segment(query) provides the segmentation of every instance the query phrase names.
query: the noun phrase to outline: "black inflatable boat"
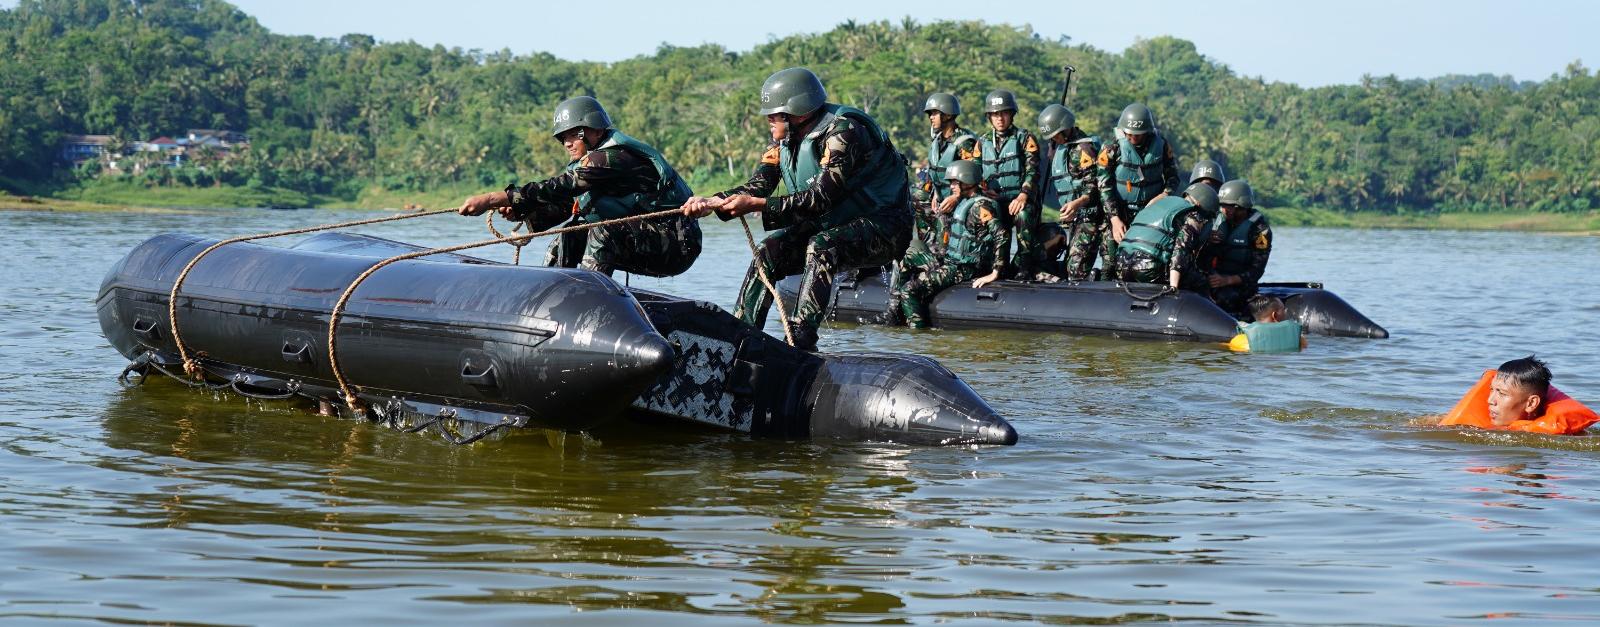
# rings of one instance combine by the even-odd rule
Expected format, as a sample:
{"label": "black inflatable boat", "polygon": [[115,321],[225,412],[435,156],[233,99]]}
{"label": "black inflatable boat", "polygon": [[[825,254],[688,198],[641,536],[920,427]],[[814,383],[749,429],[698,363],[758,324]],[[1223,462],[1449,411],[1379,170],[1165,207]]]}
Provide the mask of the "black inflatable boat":
{"label": "black inflatable boat", "polygon": [[[1050,284],[1001,281],[976,289],[965,283],[942,291],[929,305],[929,323],[943,328],[1001,328],[1107,334],[1122,337],[1213,342],[1226,342],[1237,333],[1237,320],[1202,295],[1186,291],[1164,292],[1162,286],[1104,281],[1065,282]],[[1334,336],[1386,338],[1389,333],[1337,296],[1314,283],[1262,283],[1260,291],[1283,298],[1288,312],[1310,332]],[[888,307],[890,273],[882,272],[865,276],[846,276],[837,282],[829,308],[830,320],[881,325]],[[789,277],[778,284],[785,301],[793,304],[800,277]]]}
{"label": "black inflatable boat", "polygon": [[[930,359],[889,355],[815,355],[793,349],[706,303],[646,292],[631,293],[602,275],[588,271],[510,266],[455,254],[395,263],[375,273],[354,292],[338,329],[339,364],[374,419],[413,430],[446,421],[452,431],[476,437],[507,427],[535,426],[580,430],[626,414],[668,416],[762,436],[840,438],[925,444],[1013,444],[1017,432],[960,379]],[[258,397],[303,397],[332,402],[340,397],[327,357],[327,324],[334,302],[355,277],[382,258],[420,249],[409,244],[355,235],[322,234],[288,249],[242,242],[218,248],[192,269],[178,297],[178,325],[187,346],[201,355],[209,384]],[[180,269],[215,240],[163,234],[140,244],[106,274],[97,303],[103,333],[137,370],[180,368],[167,313],[167,296]]]}

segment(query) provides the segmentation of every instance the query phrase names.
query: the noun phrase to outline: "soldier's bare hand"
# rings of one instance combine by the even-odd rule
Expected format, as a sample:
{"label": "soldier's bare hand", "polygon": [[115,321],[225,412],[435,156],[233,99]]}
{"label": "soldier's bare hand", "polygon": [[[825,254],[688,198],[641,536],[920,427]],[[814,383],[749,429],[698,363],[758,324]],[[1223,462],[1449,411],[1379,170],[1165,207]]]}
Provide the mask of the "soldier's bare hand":
{"label": "soldier's bare hand", "polygon": [[682,212],[684,216],[694,218],[701,218],[711,214],[714,211],[722,207],[724,203],[724,199],[713,197],[709,198],[696,196],[688,199],[682,206]]}
{"label": "soldier's bare hand", "polygon": [[978,278],[972,282],[972,286],[974,289],[981,288],[984,286],[993,282],[999,278],[999,273],[997,270]]}
{"label": "soldier's bare hand", "polygon": [[478,216],[491,209],[501,207],[509,207],[510,203],[507,193],[503,191],[498,191],[468,197],[457,210],[458,214],[465,216]]}
{"label": "soldier's bare hand", "polygon": [[940,213],[951,213],[961,198],[953,195],[943,199],[936,210]]}
{"label": "soldier's bare hand", "polygon": [[734,216],[740,216],[765,209],[766,199],[743,194],[726,197],[717,211],[724,214]]}
{"label": "soldier's bare hand", "polygon": [[1008,208],[1009,213],[1014,216],[1019,214],[1027,204],[1027,198],[1026,194],[1021,194],[1015,198],[1009,203]]}
{"label": "soldier's bare hand", "polygon": [[1146,203],[1146,206],[1151,203],[1153,203],[1166,197],[1169,195],[1167,192],[1162,192],[1155,197],[1150,200],[1149,203]]}
{"label": "soldier's bare hand", "polygon": [[1111,220],[1112,234],[1114,241],[1120,243],[1125,235],[1126,227],[1118,217],[1112,216]]}
{"label": "soldier's bare hand", "polygon": [[1208,282],[1210,287],[1215,288],[1227,287],[1236,284],[1243,282],[1239,277],[1232,275],[1226,275],[1213,273],[1209,277]]}

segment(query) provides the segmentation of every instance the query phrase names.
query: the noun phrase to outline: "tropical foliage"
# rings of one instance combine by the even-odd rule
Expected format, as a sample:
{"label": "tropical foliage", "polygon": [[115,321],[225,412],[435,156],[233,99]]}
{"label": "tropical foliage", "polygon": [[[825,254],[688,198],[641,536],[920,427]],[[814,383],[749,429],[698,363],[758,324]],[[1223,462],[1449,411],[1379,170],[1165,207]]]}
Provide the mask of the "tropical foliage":
{"label": "tropical foliage", "polygon": [[1600,155],[1600,79],[1577,63],[1539,83],[1457,75],[1433,81],[1368,78],[1360,84],[1309,89],[1237,75],[1182,40],[1155,37],[1115,54],[1034,33],[1029,28],[966,22],[845,22],[829,32],[781,38],[743,53],[713,45],[685,48],[664,45],[653,54],[611,64],[393,43],[354,33],[335,40],[276,35],[221,0],[27,0],[0,14],[0,186],[27,184],[69,189],[95,172],[64,170],[54,159],[64,134],[111,134],[126,142],[198,127],[246,131],[253,145],[237,158],[215,161],[201,174],[152,174],[148,185],[243,186],[348,198],[369,187],[423,191],[443,187],[495,187],[556,172],[566,159],[547,133],[549,110],[562,98],[589,93],[604,102],[621,129],[656,145],[701,187],[739,178],[755,160],[765,137],[754,96],[766,74],[796,64],[817,70],[836,101],[867,109],[894,133],[898,146],[918,159],[927,146],[922,100],[929,91],[953,91],[967,104],[966,125],[978,127],[977,101],[993,87],[1012,89],[1023,104],[1019,119],[1030,124],[1039,108],[1060,98],[1060,67],[1071,63],[1078,71],[1070,101],[1085,129],[1106,136],[1118,110],[1133,100],[1150,104],[1186,166],[1202,155],[1219,160],[1232,175],[1248,177],[1269,203],[1380,211],[1485,210],[1581,211],[1600,206],[1600,180],[1591,166]]}

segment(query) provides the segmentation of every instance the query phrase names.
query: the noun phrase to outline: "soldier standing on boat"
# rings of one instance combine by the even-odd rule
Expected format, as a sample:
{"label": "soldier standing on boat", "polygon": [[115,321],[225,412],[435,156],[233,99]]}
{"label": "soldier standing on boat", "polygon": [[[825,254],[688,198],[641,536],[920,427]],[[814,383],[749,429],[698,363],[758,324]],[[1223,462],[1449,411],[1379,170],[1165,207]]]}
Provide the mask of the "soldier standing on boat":
{"label": "soldier standing on boat", "polygon": [[[1174,155],[1170,145],[1157,129],[1154,115],[1144,104],[1134,103],[1124,108],[1116,125],[1117,137],[1103,148],[1098,159],[1099,173],[1098,187],[1107,211],[1114,241],[1119,242],[1135,214],[1157,198],[1177,193],[1180,183]],[[1117,274],[1107,269],[1108,274]]]}
{"label": "soldier standing on boat", "polygon": [[1035,280],[1043,264],[1044,252],[1039,230],[1041,207],[1037,196],[1040,159],[1040,147],[1033,134],[1014,123],[1018,109],[1014,93],[998,88],[986,96],[984,110],[990,125],[990,132],[980,136],[980,149],[987,194],[996,200],[1000,210],[1000,223],[1009,233],[1000,233],[1000,254],[1003,259],[1010,255],[1010,233],[1016,234],[1017,251],[1012,260],[1015,278],[1027,281]]}
{"label": "soldier standing on boat", "polygon": [[1068,226],[1069,253],[1065,269],[1066,279],[1081,280],[1089,277],[1097,253],[1103,260],[1102,267],[1111,267],[1116,244],[1111,239],[1105,213],[1097,185],[1098,168],[1096,160],[1101,148],[1098,138],[1087,134],[1077,127],[1074,113],[1064,105],[1051,104],[1041,111],[1039,118],[1039,134],[1053,145],[1048,180],[1060,203],[1060,223]]}
{"label": "soldier standing on boat", "polygon": [[[761,114],[766,116],[772,139],[748,182],[710,198],[691,198],[684,206],[685,215],[703,216],[715,211],[724,220],[759,211],[764,229],[774,232],[762,240],[741,287],[735,315],[760,329],[771,306],[771,295],[759,279],[761,270],[772,281],[803,273],[795,319],[783,321],[792,331],[796,347],[813,351],[829,299],[835,273],[855,268],[879,266],[901,259],[911,238],[913,223],[907,164],[874,118],[856,108],[829,103],[821,81],[807,68],[789,68],[770,75],[761,88]],[[781,182],[791,191],[788,195],[768,198]]]}
{"label": "soldier standing on boat", "polygon": [[1202,266],[1211,269],[1207,281],[1213,301],[1226,311],[1237,316],[1244,314],[1247,300],[1257,293],[1258,282],[1264,274],[1272,249],[1272,233],[1266,216],[1254,207],[1253,189],[1244,179],[1236,179],[1223,184],[1218,192],[1218,200],[1221,211],[1215,222]]}
{"label": "soldier standing on boat", "polygon": [[1182,197],[1168,196],[1152,201],[1135,216],[1119,246],[1117,265],[1120,281],[1162,284],[1175,289],[1194,289],[1203,287],[1204,278],[1197,270],[1198,255],[1207,242],[1212,221],[1218,210],[1218,194],[1203,182],[1189,185]]}
{"label": "soldier standing on boat", "polygon": [[[562,175],[467,198],[457,212],[472,217],[494,208],[509,220],[528,221],[535,230],[548,229],[570,218],[580,222],[594,222],[675,208],[691,197],[692,191],[655,148],[615,130],[607,113],[596,99],[584,96],[566,99],[555,107],[552,133],[572,158]],[[580,267],[610,275],[615,270],[650,276],[674,276],[687,270],[700,254],[702,237],[698,222],[688,217],[671,215],[564,234],[552,245],[548,266]]]}
{"label": "soldier standing on boat", "polygon": [[1227,179],[1221,166],[1215,161],[1208,158],[1202,158],[1196,161],[1189,179],[1189,184],[1205,183],[1217,191]]}
{"label": "soldier standing on boat", "polygon": [[[917,180],[912,182],[911,194],[914,202],[916,234],[899,263],[895,283],[891,291],[897,293],[903,282],[932,266],[941,254],[944,231],[940,215],[948,215],[955,204],[953,198],[939,196],[938,189],[944,185],[946,167],[956,161],[978,158],[978,140],[976,135],[959,125],[960,103],[953,94],[939,92],[928,95],[924,111],[929,121],[931,138],[925,167],[918,171]],[[887,313],[890,323],[900,322],[899,306],[892,301]]]}

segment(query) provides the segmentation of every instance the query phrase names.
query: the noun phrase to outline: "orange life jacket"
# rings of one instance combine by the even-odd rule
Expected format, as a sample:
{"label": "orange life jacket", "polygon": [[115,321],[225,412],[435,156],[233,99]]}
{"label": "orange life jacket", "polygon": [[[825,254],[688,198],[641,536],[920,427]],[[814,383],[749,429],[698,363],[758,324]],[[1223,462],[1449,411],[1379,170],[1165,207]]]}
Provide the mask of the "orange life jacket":
{"label": "orange life jacket", "polygon": [[1487,370],[1480,379],[1438,424],[1468,426],[1491,430],[1509,430],[1558,435],[1574,435],[1582,433],[1586,428],[1600,420],[1594,411],[1551,386],[1545,404],[1545,412],[1541,417],[1515,421],[1505,426],[1495,425],[1488,413],[1487,402],[1496,370]]}

